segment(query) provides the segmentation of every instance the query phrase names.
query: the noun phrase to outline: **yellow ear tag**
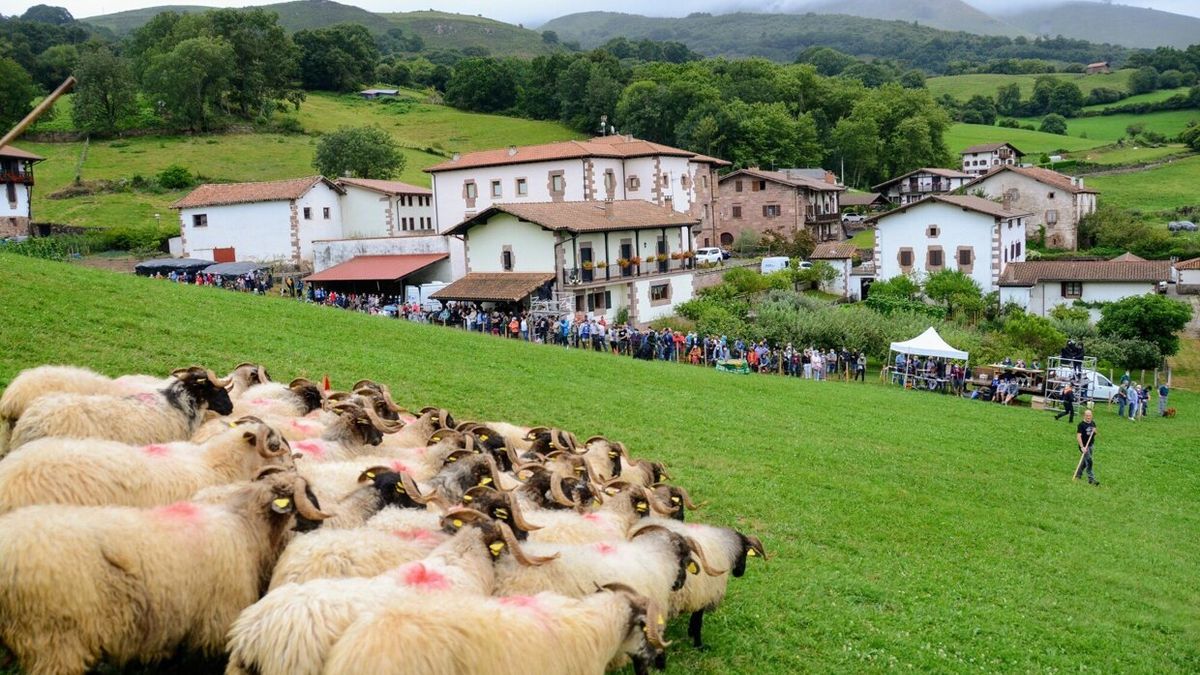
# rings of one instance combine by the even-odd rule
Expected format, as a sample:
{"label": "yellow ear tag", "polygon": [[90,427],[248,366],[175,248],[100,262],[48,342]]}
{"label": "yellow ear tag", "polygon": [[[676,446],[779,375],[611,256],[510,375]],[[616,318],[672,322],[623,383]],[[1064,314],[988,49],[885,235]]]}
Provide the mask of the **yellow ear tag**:
{"label": "yellow ear tag", "polygon": [[646,501],[638,501],[635,505],[637,513],[645,513],[648,509],[648,505]]}
{"label": "yellow ear tag", "polygon": [[658,615],[656,621],[656,623],[660,626],[666,625],[665,624],[665,620],[663,616],[664,615]]}
{"label": "yellow ear tag", "polygon": [[292,501],[288,498],[277,498],[272,501],[274,506],[281,509],[289,507]]}
{"label": "yellow ear tag", "polygon": [[671,498],[671,502],[677,505],[681,503],[681,498],[678,496],[672,496]]}
{"label": "yellow ear tag", "polygon": [[699,568],[697,564],[693,561],[688,563],[687,568],[688,573],[695,575],[699,573]]}
{"label": "yellow ear tag", "polygon": [[617,458],[619,455],[619,453],[615,451],[610,451],[608,454],[609,457],[613,459]]}
{"label": "yellow ear tag", "polygon": [[747,552],[747,556],[752,557],[757,557],[757,552],[753,549],[749,549]]}
{"label": "yellow ear tag", "polygon": [[481,486],[486,486],[491,485],[492,481],[491,477],[485,476],[480,479],[479,484]]}
{"label": "yellow ear tag", "polygon": [[489,436],[485,434],[483,434],[478,437],[482,441],[487,441],[489,437]]}
{"label": "yellow ear tag", "polygon": [[582,474],[586,469],[586,467],[581,465],[582,466],[579,466],[575,467],[574,471],[578,474]]}
{"label": "yellow ear tag", "polygon": [[473,497],[470,495],[464,495],[461,500],[465,503],[469,503],[473,501]]}
{"label": "yellow ear tag", "polygon": [[610,487],[604,490],[605,493],[611,496],[616,494],[620,491],[616,488]]}
{"label": "yellow ear tag", "polygon": [[452,526],[456,528],[460,528],[463,526],[463,522],[459,519],[455,519],[451,521]]}
{"label": "yellow ear tag", "polygon": [[397,483],[396,488],[396,492],[402,494],[406,494],[406,492],[403,486]]}
{"label": "yellow ear tag", "polygon": [[376,473],[372,471],[369,471],[365,473],[366,477],[370,479],[374,479],[376,477]]}
{"label": "yellow ear tag", "polygon": [[231,428],[236,428],[237,426],[237,424],[236,423],[231,421],[232,422],[228,422],[228,426]]}
{"label": "yellow ear tag", "polygon": [[490,552],[493,557],[498,557],[501,553],[505,546],[504,542],[498,541],[494,542],[488,546]]}
{"label": "yellow ear tag", "polygon": [[506,519],[510,516],[508,509],[501,507],[499,507],[493,510],[493,517],[500,519]]}

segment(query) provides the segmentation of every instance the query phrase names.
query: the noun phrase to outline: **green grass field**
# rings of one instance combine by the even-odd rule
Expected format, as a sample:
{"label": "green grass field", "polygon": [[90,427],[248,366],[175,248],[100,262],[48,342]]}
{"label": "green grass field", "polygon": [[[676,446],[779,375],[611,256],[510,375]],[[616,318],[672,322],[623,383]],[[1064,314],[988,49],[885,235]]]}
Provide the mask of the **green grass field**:
{"label": "green grass field", "polygon": [[950,151],[956,155],[967,147],[977,144],[1006,141],[1011,143],[1025,153],[1030,154],[1052,153],[1060,150],[1064,151],[1083,150],[1105,145],[1106,141],[1097,139],[1086,139],[1069,136],[1061,136],[1035,131],[984,125],[956,123],[952,125],[945,135],[945,141]]}
{"label": "green grass field", "polygon": [[1089,177],[1086,184],[1101,191],[1101,201],[1122,207],[1147,212],[1154,212],[1186,206],[1200,206],[1200,156],[1193,156],[1150,169],[1118,175]]}
{"label": "green grass field", "polygon": [[[994,97],[999,87],[1015,82],[1020,86],[1022,98],[1029,98],[1032,94],[1034,83],[1040,75],[978,74],[969,74],[928,78],[925,85],[935,97],[948,93],[963,102],[975,95]],[[1051,75],[1062,80],[1071,81],[1078,85],[1085,96],[1093,89],[1102,87],[1123,91],[1128,90],[1128,81],[1133,70],[1121,70],[1109,74],[1087,75],[1079,73],[1056,73]]]}
{"label": "green grass field", "polygon": [[1170,144],[1159,147],[1145,147],[1127,144],[1120,147],[1112,145],[1086,150],[1077,151],[1069,153],[1069,157],[1099,164],[1108,164],[1112,165],[1131,164],[1142,162],[1152,162],[1176,155],[1186,155],[1191,151],[1183,144]]}
{"label": "green grass field", "polygon": [[[1157,132],[1169,137],[1177,136],[1187,125],[1189,121],[1200,120],[1200,110],[1177,110],[1149,113],[1140,115],[1126,114],[1067,119],[1068,136],[1081,138],[1087,135],[1085,140],[1103,143],[1112,143],[1125,136],[1127,127],[1133,124],[1142,124],[1147,131]],[[1021,118],[1022,123],[1040,124],[1041,118]]]}
{"label": "green grass field", "polygon": [[[444,155],[514,144],[535,144],[580,137],[561,124],[463,112],[446,106],[423,103],[424,93],[407,91],[408,103],[388,105],[377,101],[364,101],[356,96],[310,93],[298,113],[291,113],[309,133],[329,132],[341,126],[376,124],[390,132],[405,149],[406,167],[397,179],[420,185],[429,185],[429,177],[422,169],[444,160]],[[244,134],[144,137],[95,142],[89,146],[82,173],[84,180],[128,180],[137,175],[151,177],[170,164],[180,164],[212,181],[252,181],[280,179],[315,174],[311,163],[317,137],[305,134]],[[98,227],[132,223],[152,223],[157,212],[165,223],[177,216],[168,207],[187,191],[156,193],[141,191],[110,192],[58,200],[45,197],[72,184],[83,143],[23,143],[19,145],[48,159],[36,166],[35,220]],[[69,99],[50,128],[69,131]],[[428,147],[441,154],[425,152]]]}
{"label": "green grass field", "polygon": [[1084,107],[1084,111],[1099,111],[1107,108],[1133,104],[1157,102],[1166,100],[1176,95],[1182,94],[1186,95],[1189,91],[1189,87],[1180,87],[1175,89],[1170,89],[1158,90],[1148,93],[1131,96],[1114,103],[1098,104]]}
{"label": "green grass field", "polygon": [[388,384],[402,406],[446,405],[459,417],[562,426],[584,436],[599,432],[626,442],[634,455],[665,460],[677,482],[710,505],[692,517],[759,534],[773,558],[732,583],[725,605],[706,622],[707,652],[687,647],[684,623],[672,622],[669,673],[768,673],[912,670],[931,672],[1000,671],[1196,672],[1200,667],[1200,587],[1195,582],[1200,550],[1200,456],[1192,451],[1200,430],[1197,394],[1173,393],[1179,418],[1130,423],[1100,409],[1097,471],[1105,486],[1098,489],[1068,479],[1078,459],[1070,427],[1044,413],[865,384],[805,382],[766,376],[732,376],[683,365],[651,363],[521,343],[322,308],[0,255],[0,381],[1,387],[24,367],[67,360],[109,373],[160,372],[197,361],[222,371],[243,360],[262,362],[279,378],[330,376],[336,387],[370,376]]}

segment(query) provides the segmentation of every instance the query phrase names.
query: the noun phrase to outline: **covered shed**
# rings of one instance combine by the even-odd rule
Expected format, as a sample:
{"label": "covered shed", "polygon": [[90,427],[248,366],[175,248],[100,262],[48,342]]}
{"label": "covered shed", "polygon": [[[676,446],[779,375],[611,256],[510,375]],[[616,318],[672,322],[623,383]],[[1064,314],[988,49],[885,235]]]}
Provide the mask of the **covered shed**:
{"label": "covered shed", "polygon": [[416,285],[433,281],[448,270],[448,253],[418,254],[360,255],[304,278],[306,283],[347,292],[382,292],[401,295],[403,285]]}
{"label": "covered shed", "polygon": [[212,261],[190,258],[159,258],[140,262],[135,267],[135,273],[140,276],[153,276],[158,273],[166,275],[173,271],[177,273],[182,272],[195,273],[213,265]]}
{"label": "covered shed", "polygon": [[512,272],[476,272],[470,273],[440,290],[432,294],[432,298],[443,301],[472,301],[480,303],[519,303],[547,287],[555,278],[555,272],[532,272],[528,273]]}

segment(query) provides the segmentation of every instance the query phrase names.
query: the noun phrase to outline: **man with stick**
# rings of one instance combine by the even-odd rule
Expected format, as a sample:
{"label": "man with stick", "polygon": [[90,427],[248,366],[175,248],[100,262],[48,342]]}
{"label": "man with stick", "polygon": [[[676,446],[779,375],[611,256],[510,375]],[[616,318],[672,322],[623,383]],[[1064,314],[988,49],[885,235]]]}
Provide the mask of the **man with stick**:
{"label": "man with stick", "polygon": [[1092,456],[1096,431],[1096,426],[1093,420],[1093,411],[1085,410],[1083,414],[1083,421],[1077,426],[1077,440],[1079,449],[1081,453],[1081,457],[1073,476],[1077,480],[1086,471],[1089,484],[1099,486],[1100,482],[1096,480],[1093,471],[1093,460]]}

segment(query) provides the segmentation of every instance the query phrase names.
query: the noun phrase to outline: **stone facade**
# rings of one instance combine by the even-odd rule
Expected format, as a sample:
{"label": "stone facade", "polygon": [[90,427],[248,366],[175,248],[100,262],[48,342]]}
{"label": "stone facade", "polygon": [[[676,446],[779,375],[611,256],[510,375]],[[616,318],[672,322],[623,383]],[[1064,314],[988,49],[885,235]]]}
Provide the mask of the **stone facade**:
{"label": "stone facade", "polygon": [[26,236],[30,234],[30,218],[22,216],[6,216],[0,218],[0,238],[14,237],[19,236]]}
{"label": "stone facade", "polygon": [[1090,191],[1079,191],[1082,187],[1080,179],[1073,179],[1081,185],[1074,185],[1071,177],[1048,171],[1044,173],[1055,182],[1046,182],[1026,173],[1040,170],[1018,168],[998,171],[977,180],[968,186],[968,191],[981,190],[992,198],[1001,200],[1010,208],[1016,211],[1030,213],[1026,234],[1030,240],[1043,239],[1047,247],[1066,250],[1076,250],[1078,245],[1078,225],[1082,217],[1095,211],[1097,193]]}
{"label": "stone facade", "polygon": [[[798,185],[782,182],[751,173],[736,172],[722,178],[719,183],[715,223],[719,238],[711,245],[731,246],[743,231],[751,231],[763,236],[771,229],[787,237],[803,228],[808,229],[816,241],[839,240],[844,239],[835,191],[817,191]],[[821,199],[827,199],[832,204],[818,204]],[[823,210],[831,213],[819,214]]]}

